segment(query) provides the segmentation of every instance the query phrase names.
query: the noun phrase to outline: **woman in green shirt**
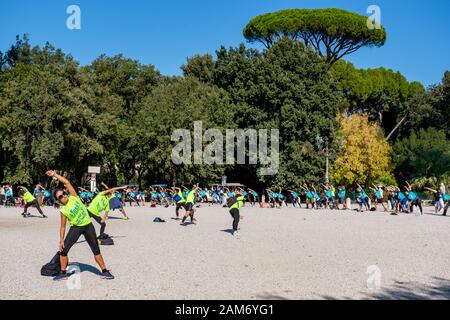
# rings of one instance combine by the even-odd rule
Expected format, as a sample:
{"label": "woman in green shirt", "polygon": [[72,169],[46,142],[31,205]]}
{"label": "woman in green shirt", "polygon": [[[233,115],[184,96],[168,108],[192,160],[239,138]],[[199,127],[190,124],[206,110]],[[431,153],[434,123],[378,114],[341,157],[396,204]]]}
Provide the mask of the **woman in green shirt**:
{"label": "woman in green shirt", "polygon": [[25,203],[24,210],[25,211],[21,215],[25,218],[29,216],[30,216],[27,212],[28,208],[32,206],[34,206],[42,216],[43,218],[47,218],[47,217],[43,212],[40,207],[39,203],[35,197],[28,191],[28,189],[22,186],[19,186],[18,189],[20,190],[19,195],[19,197],[23,199]]}
{"label": "woman in green shirt", "polygon": [[[53,279],[56,281],[65,280],[70,276],[65,272],[68,264],[68,253],[73,245],[77,242],[81,235],[83,234],[94,255],[95,260],[103,272],[101,274],[102,279],[115,279],[112,275],[106,268],[98,243],[96,233],[87,209],[82,202],[74,188],[67,179],[57,174],[53,171],[49,171],[45,174],[50,177],[55,177],[58,181],[62,183],[68,192],[67,195],[63,190],[59,189],[55,191],[55,197],[62,205],[61,210],[60,241],[59,245],[61,270],[60,274]],[[67,220],[71,226],[65,238],[65,232]]]}
{"label": "woman in green shirt", "polygon": [[233,230],[233,236],[238,237],[239,237],[238,228],[239,221],[241,220],[240,209],[240,208],[244,206],[245,198],[243,195],[243,191],[241,188],[236,194],[236,201],[230,208],[230,214],[233,218],[233,226],[232,224]]}

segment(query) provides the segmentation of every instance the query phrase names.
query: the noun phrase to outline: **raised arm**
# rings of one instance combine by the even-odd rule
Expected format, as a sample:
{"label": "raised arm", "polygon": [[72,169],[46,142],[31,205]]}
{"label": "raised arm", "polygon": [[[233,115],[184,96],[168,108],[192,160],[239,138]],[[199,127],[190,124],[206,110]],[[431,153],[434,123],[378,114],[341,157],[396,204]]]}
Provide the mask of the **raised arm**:
{"label": "raised arm", "polygon": [[117,187],[104,191],[105,194],[110,194],[116,191],[122,190],[126,189],[126,186],[122,186],[124,187]]}
{"label": "raised arm", "polygon": [[434,193],[438,193],[436,192],[438,191],[433,189],[426,187],[423,189],[430,191]]}
{"label": "raised arm", "polygon": [[65,177],[61,176],[52,170],[50,170],[46,172],[47,176],[51,177],[55,177],[58,181],[62,183],[69,193],[70,195],[74,196],[78,196],[77,192],[75,190],[71,184]]}
{"label": "raised arm", "polygon": [[28,192],[28,189],[22,186],[18,186],[18,189],[22,190],[26,192]]}

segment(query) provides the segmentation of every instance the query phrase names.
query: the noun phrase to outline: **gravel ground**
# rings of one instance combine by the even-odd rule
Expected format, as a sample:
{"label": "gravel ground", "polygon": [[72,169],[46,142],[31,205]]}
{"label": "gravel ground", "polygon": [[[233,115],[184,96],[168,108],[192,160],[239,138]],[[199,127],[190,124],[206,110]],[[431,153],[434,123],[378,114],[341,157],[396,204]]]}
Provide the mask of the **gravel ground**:
{"label": "gravel ground", "polygon": [[[123,221],[119,212],[111,215],[106,232],[114,237],[115,246],[101,248],[104,258],[116,279],[112,281],[101,280],[97,274],[97,266],[84,239],[73,247],[69,255],[71,264],[80,267],[81,274],[64,283],[40,276],[40,268],[57,252],[59,217],[57,210],[44,208],[50,219],[21,218],[19,208],[0,208],[0,299],[224,299],[435,299],[450,298],[450,254],[447,246],[450,241],[450,219],[432,214],[432,208],[427,208],[424,216],[407,215],[393,216],[383,213],[359,213],[348,211],[316,211],[290,208],[278,209],[242,208],[245,218],[241,224],[241,238],[236,240],[228,231],[231,226],[231,218],[225,209],[216,206],[199,208],[197,225],[180,226],[178,221],[173,220],[174,208],[127,208],[131,221]],[[369,289],[367,282],[370,277],[380,275],[380,288]],[[162,217],[167,223],[152,223],[156,216]],[[29,212],[38,215],[32,207]]]}

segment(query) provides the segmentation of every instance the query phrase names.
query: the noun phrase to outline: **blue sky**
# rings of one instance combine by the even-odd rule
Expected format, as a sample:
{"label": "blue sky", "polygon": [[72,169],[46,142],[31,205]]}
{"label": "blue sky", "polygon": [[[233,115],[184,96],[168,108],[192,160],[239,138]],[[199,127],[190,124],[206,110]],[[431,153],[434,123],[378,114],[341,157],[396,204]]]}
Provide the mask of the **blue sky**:
{"label": "blue sky", "polygon": [[[221,46],[236,46],[245,41],[242,35],[242,30],[251,18],[260,14],[288,8],[315,8],[336,7],[366,15],[367,6],[374,4],[381,8],[381,21],[388,31],[388,42],[383,48],[365,48],[346,58],[361,68],[385,67],[401,72],[411,81],[419,81],[426,85],[440,82],[445,71],[450,69],[450,1],[439,0],[249,0],[114,0],[16,0],[0,4],[0,50],[5,51],[14,41],[16,34],[29,33],[32,44],[42,45],[47,41],[71,54],[82,64],[88,64],[101,54],[113,55],[119,53],[147,64],[152,64],[165,75],[181,74],[180,67],[188,57],[198,53],[213,53]],[[82,14],[81,30],[66,29],[67,7],[72,4],[80,6]]]}

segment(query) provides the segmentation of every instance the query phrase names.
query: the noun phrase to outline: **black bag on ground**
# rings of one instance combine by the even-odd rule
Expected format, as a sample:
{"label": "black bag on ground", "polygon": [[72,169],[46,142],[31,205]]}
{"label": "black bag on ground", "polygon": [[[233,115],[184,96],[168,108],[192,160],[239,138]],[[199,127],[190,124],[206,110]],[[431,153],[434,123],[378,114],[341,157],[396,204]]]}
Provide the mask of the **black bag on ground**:
{"label": "black bag on ground", "polygon": [[114,243],[113,239],[106,234],[103,234],[98,238],[100,245],[106,246],[110,246],[114,245]]}
{"label": "black bag on ground", "polygon": [[232,208],[230,207],[232,206],[237,202],[237,198],[233,196],[233,197],[228,198],[226,202],[228,208]]}
{"label": "black bag on ground", "polygon": [[58,252],[51,260],[50,262],[44,265],[41,269],[41,275],[47,277],[53,277],[59,274],[60,270],[60,253]]}

